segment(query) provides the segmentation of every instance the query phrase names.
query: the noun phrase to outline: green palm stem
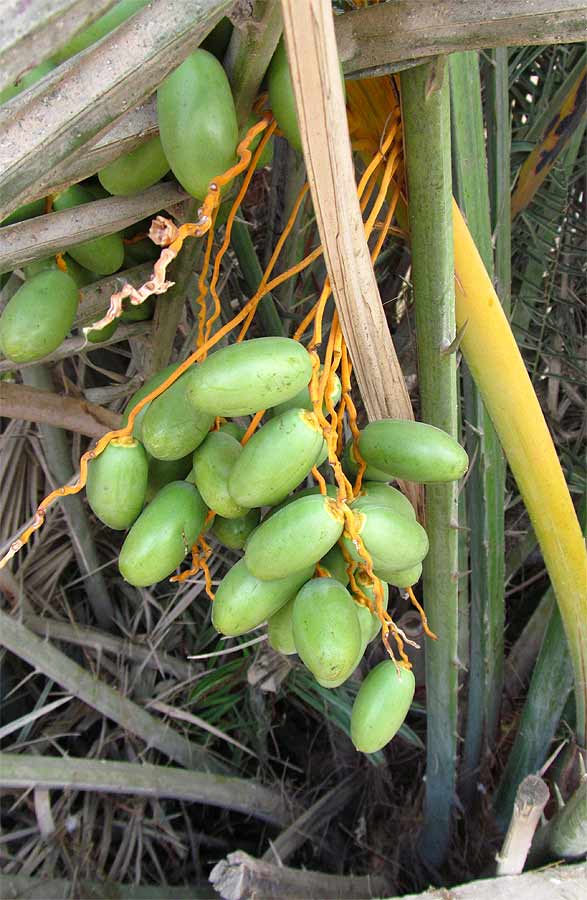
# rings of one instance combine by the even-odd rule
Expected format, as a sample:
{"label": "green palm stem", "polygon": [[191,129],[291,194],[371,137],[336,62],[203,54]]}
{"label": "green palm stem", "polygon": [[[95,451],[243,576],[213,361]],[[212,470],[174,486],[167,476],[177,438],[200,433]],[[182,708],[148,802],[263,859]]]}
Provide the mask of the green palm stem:
{"label": "green palm stem", "polygon": [[[471,804],[483,758],[494,742],[498,723],[503,680],[504,584],[504,511],[505,467],[499,440],[469,371],[464,367],[462,381],[466,427],[466,444],[470,459],[475,461],[465,487],[470,543],[470,642],[467,719],[463,755],[462,799],[466,807]],[[464,214],[487,271],[493,273],[493,258],[479,60],[477,52],[454,53],[449,59],[453,161],[456,198]],[[510,209],[508,192],[506,209]]]}
{"label": "green palm stem", "polygon": [[[456,365],[456,354],[447,349],[455,337],[454,282],[449,85],[443,58],[403,72],[401,77],[413,282],[415,300],[421,410],[423,420],[443,429],[456,438],[458,425]],[[426,862],[436,868],[444,861],[450,842],[455,792],[458,702],[458,537],[457,484],[429,484],[426,489],[426,525],[431,547],[424,563],[424,599],[430,626],[439,639],[426,645],[427,758],[423,829],[420,848]]]}

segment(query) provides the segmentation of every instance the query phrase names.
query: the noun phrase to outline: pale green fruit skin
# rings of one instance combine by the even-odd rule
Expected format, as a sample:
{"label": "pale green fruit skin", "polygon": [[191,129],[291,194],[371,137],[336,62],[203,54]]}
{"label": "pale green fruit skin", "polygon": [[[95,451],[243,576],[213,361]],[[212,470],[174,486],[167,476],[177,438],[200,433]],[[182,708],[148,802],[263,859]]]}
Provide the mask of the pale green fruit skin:
{"label": "pale green fruit skin", "polygon": [[[369,611],[366,606],[358,604],[358,612],[362,626],[363,636],[367,643],[371,643],[376,637],[381,629],[381,624],[378,617]],[[373,588],[367,586],[358,581],[358,585],[375,606],[375,593]],[[383,608],[387,610],[389,598],[389,589],[387,584],[380,579],[383,593]]]}
{"label": "pale green fruit skin", "polygon": [[149,503],[162,487],[171,482],[185,479],[192,469],[192,453],[178,460],[160,460],[153,457],[148,457],[149,468],[146,499]]}
{"label": "pale green fruit skin", "polygon": [[316,578],[308,582],[297,594],[293,610],[293,632],[296,649],[303,662],[316,678],[330,686],[333,682],[346,678],[352,673],[362,644],[361,630],[355,603],[348,591],[336,579]]}
{"label": "pale green fruit skin", "polygon": [[[389,570],[403,570],[418,565],[425,557],[429,548],[428,538],[425,531],[414,518],[395,514],[387,507],[367,506],[357,513],[359,524],[358,530],[366,548],[373,560],[373,569],[378,578],[380,569]],[[358,552],[350,540],[344,538],[345,546],[352,558],[358,561],[360,558]]]}
{"label": "pale green fruit skin", "polygon": [[[178,367],[178,363],[173,363],[151,376],[132,396],[129,400],[125,409],[122,422],[123,426],[127,424],[129,415],[132,410],[139,402],[164,382]],[[152,401],[139,411],[133,422],[133,436],[139,440],[142,440],[142,423]]]}
{"label": "pale green fruit skin", "polygon": [[137,587],[150,586],[162,580],[175,571],[184,559],[202,529],[207,513],[207,509],[197,489],[183,480],[166,485],[143,511],[130,530],[122,547],[119,558],[119,569],[126,581]]}
{"label": "pale green fruit skin", "polygon": [[[121,233],[114,233],[92,239],[67,248],[69,255],[85,268],[99,275],[106,276],[114,273],[121,267],[124,259],[124,247]],[[94,197],[90,190],[76,183],[55,197],[53,204],[55,211],[59,211],[72,208],[93,201]]]}
{"label": "pale green fruit skin", "polygon": [[272,112],[276,119],[281,130],[292,147],[302,153],[302,148],[293,89],[283,38],[279,43],[270,64],[268,71],[268,79],[269,99]]}
{"label": "pale green fruit skin", "polygon": [[10,360],[21,363],[41,359],[58,348],[68,333],[73,323],[78,305],[79,292],[75,282],[67,274],[60,271],[46,270],[41,272],[25,282],[11,298],[0,316],[0,347],[5,356]]}
{"label": "pale green fruit skin", "polygon": [[[345,447],[343,452],[342,463],[343,469],[345,473],[350,480],[354,480],[358,472],[358,465],[355,459],[353,443],[349,442]],[[388,483],[392,478],[385,472],[371,465],[368,464],[363,476],[364,481]]]}
{"label": "pale green fruit skin", "polygon": [[409,710],[415,691],[415,680],[412,671],[401,667],[401,680],[398,675],[395,664],[392,660],[384,660],[369,673],[360,688],[354,703],[351,716],[351,738],[356,749],[365,753],[373,753],[383,748],[395,735],[403,723]]}
{"label": "pale green fruit skin", "polygon": [[[293,398],[278,405],[272,409],[272,415],[279,415],[290,409],[301,408],[310,411],[314,408],[310,398],[309,385],[307,385],[298,392]],[[337,405],[340,399],[342,390],[340,380],[335,373],[333,388],[331,392],[330,397],[333,406]],[[324,403],[323,408],[324,415],[328,415],[327,407]],[[321,365],[320,372],[321,374],[323,369]]]}
{"label": "pale green fruit skin", "polygon": [[313,575],[312,567],[283,579],[271,581],[262,581],[252,575],[248,570],[242,558],[230,570],[224,577],[218,587],[212,607],[212,623],[218,632],[226,636],[238,636],[258,627],[296,595],[301,586]]}
{"label": "pale green fruit skin", "polygon": [[[264,518],[264,521],[271,517],[279,511],[289,505],[293,502],[305,496],[314,496],[320,494],[320,488],[317,486],[313,486],[297,492],[288,497],[272,509],[268,511]],[[327,483],[327,496],[335,500],[337,495],[337,490],[335,486]]]}
{"label": "pale green fruit skin", "polygon": [[130,527],[142,510],[146,497],[148,473],[148,462],[144,447],[136,440],[130,445],[114,439],[98,457],[89,462],[86,489],[86,496],[93,511],[98,518],[113,530],[123,530]]}
{"label": "pale green fruit skin", "polygon": [[360,494],[351,504],[351,508],[360,510],[369,505],[374,506],[386,506],[398,514],[405,515],[415,519],[416,515],[414,508],[408,498],[400,491],[390,485],[379,482],[367,482],[363,484]]}
{"label": "pale green fruit skin", "polygon": [[231,472],[229,480],[229,491],[234,500],[242,506],[251,508],[279,503],[306,478],[315,463],[323,443],[322,433],[314,414],[302,409],[292,409],[271,420],[254,434],[243,449]]}
{"label": "pale green fruit skin", "polygon": [[214,535],[221,544],[230,549],[241,549],[245,546],[246,540],[259,523],[260,517],[260,512],[256,509],[250,509],[244,516],[236,518],[230,519],[217,515],[214,520],[211,530]]}
{"label": "pale green fruit skin", "polygon": [[239,442],[225,432],[210,432],[206,439],[194,453],[193,464],[193,475],[195,483],[208,506],[216,513],[225,518],[230,519],[240,518],[246,514],[248,510],[234,501],[228,490],[229,477],[234,466],[243,451]]}
{"label": "pale green fruit skin", "polygon": [[175,460],[180,459],[196,449],[204,440],[214,422],[214,417],[206,413],[199,412],[190,407],[186,401],[187,373],[177,380],[160,396],[151,401],[142,421],[141,432],[143,442],[147,451],[153,456],[162,460]]}
{"label": "pale green fruit skin", "polygon": [[422,573],[422,564],[420,563],[410,568],[402,570],[382,570],[381,576],[389,584],[401,589],[414,585],[420,580]]}
{"label": "pale green fruit skin", "polygon": [[311,374],[311,357],[302,345],[289,338],[268,337],[252,339],[225,347],[212,354],[191,372],[187,395],[190,404],[213,415],[232,416],[247,415],[265,409],[292,397],[309,381]]}
{"label": "pale green fruit skin", "polygon": [[236,148],[238,141],[238,127],[235,107],[228,79],[222,66],[214,56],[205,50],[198,49],[187,57],[161,84],[157,92],[157,109],[162,145],[174,175],[187,192],[199,200],[204,200],[210,183],[233,165],[236,159]]}
{"label": "pale green fruit skin", "polygon": [[[99,276],[92,273],[82,267],[71,257],[66,253],[63,258],[66,265],[66,274],[73,279],[79,289],[98,280]],[[52,256],[44,259],[36,260],[23,267],[23,269],[26,279],[30,279],[42,271],[62,271],[59,267],[56,257]]]}
{"label": "pale green fruit skin", "polygon": [[333,508],[333,502],[321,496],[306,496],[288,505],[263,522],[251,535],[246,545],[245,558],[247,566],[252,573],[263,580],[281,578],[314,564],[333,547],[342,533],[343,523]]}
{"label": "pale green fruit skin", "polygon": [[221,424],[218,430],[222,432],[230,434],[233,437],[240,442],[244,436],[246,432],[246,428],[242,426],[235,422],[226,422]]}
{"label": "pale green fruit skin", "polygon": [[347,565],[339,545],[337,544],[319,561],[319,565],[329,573],[329,575],[339,581],[345,588],[349,582],[349,577],[346,566]]}
{"label": "pale green fruit skin", "polygon": [[293,635],[293,608],[295,601],[295,595],[282,607],[268,619],[268,642],[273,649],[285,655],[292,655],[297,652]]}
{"label": "pale green fruit skin", "polygon": [[139,146],[134,150],[121,156],[98,172],[98,179],[108,193],[117,196],[127,196],[135,194],[156,184],[168,172],[170,167],[163,150],[158,134]]}
{"label": "pale green fruit skin", "polygon": [[390,477],[422,483],[442,483],[457,480],[466,473],[468,466],[468,457],[464,449],[448,434],[440,429],[425,423],[408,420],[386,419],[369,423],[361,433],[359,441],[359,447],[361,454],[367,463],[389,473]]}

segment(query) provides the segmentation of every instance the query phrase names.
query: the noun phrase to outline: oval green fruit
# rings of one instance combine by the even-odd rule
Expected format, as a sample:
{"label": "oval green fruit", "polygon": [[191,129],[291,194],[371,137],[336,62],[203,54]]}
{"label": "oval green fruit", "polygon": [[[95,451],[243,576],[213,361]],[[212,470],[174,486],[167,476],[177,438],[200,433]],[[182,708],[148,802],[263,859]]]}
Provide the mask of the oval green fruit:
{"label": "oval green fruit", "polygon": [[[264,518],[265,521],[274,515],[279,511],[294,502],[303,497],[319,495],[321,492],[319,487],[316,485],[296,492],[285,499],[279,504],[268,511]],[[326,485],[327,496],[335,500],[337,496],[337,487],[331,484]]]}
{"label": "oval green fruit", "polygon": [[230,519],[217,515],[215,516],[211,531],[220,543],[224,546],[230,549],[241,549],[244,547],[246,540],[259,523],[260,513],[258,509],[249,509],[246,515],[236,518]]}
{"label": "oval green fruit", "polygon": [[242,506],[251,508],[279,503],[306,478],[314,465],[324,442],[321,429],[314,413],[301,409],[292,409],[272,419],[255,433],[244,447],[230,474],[229,491],[234,500]]}
{"label": "oval green fruit", "polygon": [[417,583],[421,577],[422,573],[422,564],[420,563],[410,568],[402,570],[394,570],[379,566],[378,571],[379,576],[388,583],[400,589],[404,589]]}
{"label": "oval green fruit", "polygon": [[156,303],[156,298],[153,295],[140,304],[136,305],[131,304],[129,299],[123,300],[122,314],[120,318],[124,322],[129,322],[146,321],[152,319],[155,311]]}
{"label": "oval green fruit", "polygon": [[88,468],[86,491],[88,501],[95,515],[113,530],[123,530],[130,527],[140,513],[146,498],[148,471],[148,460],[143,446],[136,440],[123,438],[113,440],[100,455],[89,463]]}
{"label": "oval green fruit", "polygon": [[162,487],[171,482],[185,479],[192,469],[192,455],[191,453],[180,459],[174,460],[161,460],[154,457],[148,457],[148,478],[146,499],[149,503]]}
{"label": "oval green fruit", "polygon": [[267,581],[261,581],[249,572],[242,558],[230,570],[223,578],[218,588],[212,607],[212,623],[218,632],[227,636],[238,636],[258,627],[296,595],[299,589],[312,575],[312,567],[282,579]]}
{"label": "oval green fruit", "polygon": [[361,647],[361,630],[354,600],[348,592],[337,580],[329,578],[314,578],[306,583],[296,596],[292,616],[294,640],[297,652],[308,669],[322,682],[332,683],[351,674]]}
{"label": "oval green fruit", "polygon": [[174,175],[188,193],[200,200],[204,200],[211,182],[235,164],[238,139],[238,128],[235,108],[228,79],[222,66],[212,54],[199,48],[184,60],[182,64],[163,81],[157,92],[157,109],[162,145]]}
{"label": "oval green fruit", "polygon": [[[345,473],[350,480],[354,480],[358,472],[358,464],[356,460],[352,441],[345,445],[341,462]],[[363,476],[365,481],[374,482],[389,482],[391,479],[387,473],[371,465],[368,464]]]}
{"label": "oval green fruit", "polygon": [[247,508],[240,505],[234,500],[229,491],[228,486],[230,475],[243,450],[239,442],[226,433],[217,431],[210,433],[194,453],[193,462],[193,470],[195,483],[206,503],[214,512],[227,519],[240,518],[246,514]]}
{"label": "oval green fruit", "polygon": [[233,437],[240,443],[246,432],[246,428],[242,426],[235,422],[225,422],[220,425],[218,430],[222,432],[230,434]]}
{"label": "oval green fruit", "polygon": [[285,655],[291,655],[297,653],[293,633],[293,609],[295,601],[295,595],[280,609],[268,618],[268,641],[270,646],[275,650]]}
{"label": "oval green fruit", "polygon": [[[366,643],[373,641],[381,629],[381,623],[378,617],[374,614],[365,606],[357,601],[358,611],[363,637]],[[366,583],[366,579],[358,572],[355,577],[359,588],[376,607],[376,596],[374,588]],[[383,597],[383,608],[387,610],[389,598],[389,589],[387,583],[380,579],[376,579],[380,581]]]}
{"label": "oval green fruit", "polygon": [[180,459],[197,448],[207,435],[214,421],[214,416],[196,410],[186,402],[186,389],[188,382],[189,373],[185,373],[176,381],[159,397],[151,401],[142,421],[141,432],[145,448],[153,456],[162,460],[175,460]]}
{"label": "oval green fruit", "polygon": [[[90,272],[81,266],[69,255],[65,254],[63,260],[66,266],[66,273],[76,284],[79,289],[97,280],[100,276]],[[52,256],[44,259],[36,260],[23,267],[24,273],[27,279],[32,277],[42,271],[63,271],[58,264],[56,256]]]}
{"label": "oval green fruit", "polygon": [[188,400],[195,407],[213,415],[230,416],[247,415],[268,408],[292,397],[309,381],[311,373],[311,357],[302,345],[289,338],[268,337],[252,339],[225,347],[208,356],[205,361],[192,370],[187,391]]}
{"label": "oval green fruit", "polygon": [[247,543],[245,554],[246,564],[250,571],[259,578],[266,580],[285,577],[316,563],[327,553],[340,537],[343,527],[343,517],[333,501],[320,495],[302,497],[288,505],[263,522],[251,535]]}
{"label": "oval green fruit", "polygon": [[369,423],[361,433],[359,441],[359,449],[366,462],[388,473],[392,477],[422,483],[450,482],[459,479],[466,473],[468,466],[468,458],[464,449],[448,434],[440,429],[425,423],[408,420],[386,419]]}
{"label": "oval green fruit", "polygon": [[[128,402],[123,415],[122,426],[127,424],[130,413],[137,404],[163,383],[178,367],[178,363],[173,363],[151,376],[132,396]],[[150,403],[148,403],[140,410],[134,420],[133,427],[133,436],[141,441],[142,437],[142,424]]]}
{"label": "oval green fruit", "polygon": [[293,148],[302,153],[302,147],[292,83],[284,41],[281,39],[271,61],[267,75],[270,107],[280,129]]}
{"label": "oval green fruit", "polygon": [[[85,268],[100,275],[111,275],[121,267],[124,257],[124,247],[121,234],[115,233],[89,240],[75,246],[67,248],[69,255]],[[54,210],[59,211],[72,208],[93,201],[93,196],[90,190],[77,184],[71,186],[54,198]]]}
{"label": "oval green fruit", "polygon": [[11,298],[0,317],[0,347],[5,356],[15,362],[23,363],[40,359],[51,353],[59,347],[72,326],[77,309],[79,295],[77,285],[67,274],[60,271],[47,270],[41,272],[24,283]]}
{"label": "oval green fruit", "polygon": [[[311,411],[313,407],[310,397],[309,384],[303,388],[291,399],[274,407],[271,411],[274,416],[278,415],[290,409],[297,408],[301,408]],[[333,387],[330,393],[330,400],[333,406],[337,405],[341,396],[341,381],[335,373]],[[328,414],[327,406],[324,402],[323,409],[324,416]],[[321,374],[323,369],[321,365],[320,372]]]}
{"label": "oval green fruit", "polygon": [[349,575],[347,571],[347,565],[339,545],[335,544],[319,562],[320,567],[326,570],[331,577],[339,581],[345,588],[349,582]]}
{"label": "oval green fruit", "polygon": [[207,509],[197,489],[183,480],[165,485],[151,503],[145,508],[128,533],[119,555],[119,569],[125,580],[136,587],[146,587],[161,581],[176,570],[186,556],[202,529],[207,513]]}
{"label": "oval green fruit", "polygon": [[160,138],[157,134],[132,151],[121,156],[98,172],[98,178],[103,187],[112,195],[119,196],[129,196],[144,190],[154,185],[166,175],[170,167],[164,153]]}
{"label": "oval green fruit", "polygon": [[[428,539],[425,531],[415,519],[394,513],[389,507],[368,506],[355,513],[355,526],[373,560],[373,571],[381,578],[380,569],[402,570],[415,566],[423,560],[429,549]],[[353,543],[345,536],[344,545],[352,558],[358,561],[360,556]]]}
{"label": "oval green fruit", "polygon": [[109,339],[117,330],[119,323],[117,318],[102,328],[98,329],[90,329],[86,334],[86,339],[92,343],[101,343]]}
{"label": "oval green fruit", "polygon": [[12,224],[32,218],[43,215],[45,211],[45,199],[43,198],[26,203],[16,209],[0,222],[1,226]]}
{"label": "oval green fruit", "polygon": [[367,753],[373,753],[383,748],[395,735],[403,723],[409,710],[415,691],[415,680],[412,671],[400,666],[399,674],[395,663],[390,658],[378,664],[367,676],[360,688],[354,703],[351,716],[351,738],[357,750]]}
{"label": "oval green fruit", "polygon": [[350,506],[355,510],[361,510],[368,506],[384,506],[389,508],[399,515],[406,515],[411,518],[415,518],[416,516],[414,508],[408,498],[400,491],[390,485],[379,482],[367,482],[362,485],[362,489],[356,499],[351,502]]}

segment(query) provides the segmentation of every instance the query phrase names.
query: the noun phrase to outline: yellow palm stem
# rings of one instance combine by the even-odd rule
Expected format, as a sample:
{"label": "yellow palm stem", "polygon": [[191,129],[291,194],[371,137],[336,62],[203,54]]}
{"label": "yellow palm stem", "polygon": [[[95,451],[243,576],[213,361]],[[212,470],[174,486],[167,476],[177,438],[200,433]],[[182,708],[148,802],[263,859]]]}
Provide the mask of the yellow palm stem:
{"label": "yellow palm stem", "polygon": [[461,347],[495,427],[538,538],[562,616],[574,670],[578,739],[584,745],[587,739],[586,711],[587,677],[587,554],[581,530],[550,433],[508,321],[457,204],[453,201],[454,245],[456,288],[456,322],[459,332],[464,330]]}

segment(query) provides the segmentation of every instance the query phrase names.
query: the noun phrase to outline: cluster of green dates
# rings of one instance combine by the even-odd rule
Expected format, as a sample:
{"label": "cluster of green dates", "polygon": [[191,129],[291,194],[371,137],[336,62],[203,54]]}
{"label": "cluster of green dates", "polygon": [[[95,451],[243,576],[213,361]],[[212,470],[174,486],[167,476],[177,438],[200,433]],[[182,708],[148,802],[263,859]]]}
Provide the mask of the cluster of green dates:
{"label": "cluster of green dates", "polygon": [[[223,636],[239,636],[267,622],[270,645],[279,653],[297,654],[321,685],[333,689],[350,677],[381,628],[380,619],[354,598],[349,586],[348,559],[360,560],[357,548],[344,531],[344,516],[332,483],[324,496],[317,487],[302,487],[314,465],[329,470],[324,438],[310,400],[311,357],[302,345],[289,338],[256,338],[224,347],[183,372],[164,392],[141,408],[134,418],[132,436],[113,441],[88,467],[87,496],[94,513],[112,529],[129,529],[119,555],[119,570],[127,582],[138,587],[151,586],[176,572],[207,523],[218,543],[244,554],[220,581],[212,607],[212,623]],[[386,608],[389,584],[402,588],[418,581],[429,541],[406,496],[386,482],[399,478],[429,483],[458,479],[467,469],[467,455],[449,435],[426,424],[399,420],[384,420],[367,425],[360,434],[359,451],[368,464],[367,478],[359,495],[350,502],[354,527],[369,552]],[[369,739],[353,728],[353,740],[358,748],[370,753],[379,739],[386,743],[397,717],[386,717]],[[376,678],[394,685],[394,694],[409,695],[410,673],[393,665]],[[149,380],[129,402],[125,416],[176,370],[173,364]],[[267,409],[263,423],[243,447],[241,442],[245,429],[242,418]],[[357,571],[357,583],[365,595],[375,601],[375,590]],[[360,691],[357,704],[375,677],[376,668]],[[345,468],[351,477],[354,459],[347,454]],[[338,402],[341,387],[335,383],[332,402]]]}
{"label": "cluster of green dates", "polygon": [[[181,63],[160,85],[157,92],[157,113],[160,133],[101,169],[96,178],[71,186],[53,197],[53,208],[57,211],[75,207],[110,195],[129,196],[149,188],[172,173],[186,191],[199,200],[203,200],[212,181],[236,163],[236,145],[256,119],[252,114],[243,128],[239,129],[234,102],[227,76],[220,61],[226,49],[232,29],[230,22],[224,18],[196,50]],[[147,240],[125,247],[123,240],[129,235],[121,232],[106,235],[67,248],[66,271],[61,271],[53,257],[25,267],[25,282],[10,300],[0,319],[0,349],[4,356],[19,364],[39,360],[55,351],[72,329],[78,308],[80,288],[100,278],[116,273],[120,268],[156,258],[156,248]],[[100,40],[146,5],[147,0],[120,0],[111,10],[71,40],[57,55],[26,74],[18,83],[0,92],[0,104],[7,102],[50,72],[62,62]],[[275,85],[286,74],[284,87],[274,87],[272,97],[284,114],[286,130],[299,145],[289,73],[284,53],[280,47],[271,65],[268,80]],[[46,202],[42,199],[23,205],[0,224],[6,225],[44,214]],[[122,321],[136,321],[153,317],[153,301],[136,307],[126,301]],[[102,329],[91,331],[86,335],[90,341],[98,343],[111,338],[118,324],[118,320]],[[259,168],[271,162],[271,144],[258,161]],[[260,140],[260,135],[252,145],[253,151]]]}

